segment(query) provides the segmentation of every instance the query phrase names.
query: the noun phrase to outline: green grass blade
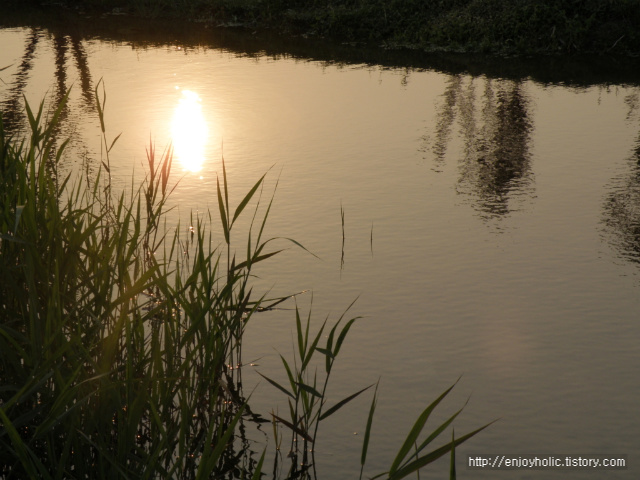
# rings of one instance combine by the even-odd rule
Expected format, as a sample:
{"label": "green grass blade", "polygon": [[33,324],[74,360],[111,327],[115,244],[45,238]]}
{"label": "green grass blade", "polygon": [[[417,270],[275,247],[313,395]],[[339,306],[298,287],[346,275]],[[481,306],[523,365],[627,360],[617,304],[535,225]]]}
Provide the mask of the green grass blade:
{"label": "green grass blade", "polygon": [[107,150],[108,154],[113,148],[113,147],[122,134],[123,133],[120,133],[114,138],[109,147]]}
{"label": "green grass blade", "polygon": [[362,477],[363,471],[366,460],[372,425],[372,424],[377,402],[377,391],[379,384],[379,380],[376,384],[372,401],[370,408],[366,426],[361,455],[361,459],[360,461],[361,465],[360,480]]}
{"label": "green grass blade", "polygon": [[[260,306],[258,306],[257,311],[266,311],[274,309],[274,307],[282,303],[291,298],[295,298],[298,295],[308,292],[308,290],[303,290],[303,291],[293,294],[288,295],[283,297],[267,299],[263,299],[260,303]],[[261,305],[266,302],[274,302],[267,305],[263,306]]]}
{"label": "green grass blade", "polygon": [[451,454],[450,461],[450,480],[456,480],[455,458],[455,430],[452,430]]}
{"label": "green grass blade", "polygon": [[[4,409],[0,406],[0,419],[4,429],[10,438],[14,450],[23,466],[31,478],[51,478],[46,472],[42,470],[38,472],[33,465],[33,461],[37,460],[33,454],[25,444],[10,420],[6,415]],[[44,477],[40,477],[39,473],[45,475]]]}
{"label": "green grass blade", "polygon": [[278,416],[273,413],[270,414],[277,420],[282,423],[303,438],[311,443],[315,443],[312,437],[306,432],[300,428],[285,420]]}
{"label": "green grass blade", "polygon": [[319,392],[313,387],[309,385],[307,385],[301,382],[296,382],[296,384],[299,388],[308,393],[314,396],[319,398],[323,398],[323,395]]}
{"label": "green grass blade", "polygon": [[418,452],[422,451],[425,447],[441,434],[457,417],[462,411],[465,407],[462,407],[428,436],[420,445],[418,448]]}
{"label": "green grass blade", "polygon": [[70,87],[57,105],[53,115],[51,117],[47,129],[47,135],[51,134],[56,125],[65,106],[68,100],[71,91]]}
{"label": "green grass blade", "polygon": [[312,344],[306,353],[306,358],[303,358],[301,369],[301,371],[305,371],[305,370],[311,359],[326,325],[326,319],[316,336]]}
{"label": "green grass blade", "polygon": [[[105,131],[104,114],[104,106],[106,103],[106,91],[104,87],[103,79],[101,78],[96,85],[94,92],[96,100],[96,105],[102,133],[104,134],[106,130]],[[101,103],[98,91],[101,83],[103,84],[103,99]]]}
{"label": "green grass blade", "polygon": [[223,181],[225,199],[226,213],[226,217],[229,218],[229,207],[228,188],[228,184],[226,172],[226,165],[224,160],[224,156],[222,159]]}
{"label": "green grass blade", "polygon": [[217,191],[218,203],[222,225],[226,243],[229,244],[230,242],[229,225],[227,221],[227,216],[225,210],[225,205],[223,201],[222,196],[219,179],[217,179]]}
{"label": "green grass blade", "polygon": [[131,478],[129,475],[118,462],[116,457],[115,458],[102,447],[93,441],[85,432],[79,431],[78,433],[90,444],[97,450],[99,451],[101,458],[111,464],[119,473],[124,480],[130,480]]}
{"label": "green grass blade", "polygon": [[427,421],[431,413],[436,407],[454,387],[457,383],[457,381],[450,387],[425,409],[415,423],[393,462],[390,468],[390,475],[393,476],[396,472],[400,464],[404,460],[414,444],[415,444]]}
{"label": "green grass blade", "polygon": [[294,378],[291,370],[288,363],[284,357],[280,354],[280,357],[287,374],[292,390],[297,393],[297,391]]}
{"label": "green grass blade", "polygon": [[290,397],[295,399],[294,395],[279,384],[278,383],[259,372],[256,372],[275,387]]}
{"label": "green grass blade", "polygon": [[333,359],[334,357],[331,351],[327,350],[326,348],[316,347],[316,351],[317,351],[330,358]]}
{"label": "green grass blade", "polygon": [[[305,352],[306,344],[308,336],[308,328],[309,324],[307,322],[307,331],[306,329],[307,337],[303,338],[302,328],[300,314],[300,313],[298,308],[296,304],[295,314],[296,322],[296,330],[298,346],[299,356],[302,361],[305,357]],[[304,370],[304,368],[301,369]]]}
{"label": "green grass blade", "polygon": [[372,384],[359,391],[345,398],[332,407],[322,414],[319,418],[320,421],[328,417],[334,413],[338,410],[343,406],[376,384]]}
{"label": "green grass blade", "polygon": [[334,357],[338,355],[339,352],[343,342],[349,330],[355,321],[362,317],[358,317],[351,319],[345,326],[342,330],[336,342],[335,348],[333,352]]}
{"label": "green grass blade", "polygon": [[301,248],[308,253],[317,258],[320,259],[317,255],[312,252],[305,247],[299,242],[291,238],[285,237],[276,237],[273,239],[277,238],[281,239],[286,240]]}
{"label": "green grass blade", "polygon": [[244,404],[238,411],[226,429],[222,437],[217,440],[217,444],[213,451],[208,452],[216,425],[213,422],[210,427],[209,442],[208,442],[196,475],[196,480],[200,479],[211,478],[211,475],[216,465],[219,461],[223,453],[229,446],[231,437],[235,430],[236,425],[239,421],[244,410]]}
{"label": "green grass blade", "polygon": [[327,351],[330,355],[325,354],[325,368],[327,375],[330,374],[333,363],[335,356],[333,352],[333,346],[334,336],[337,328],[339,324],[339,320],[331,329],[326,343],[326,348],[321,351]]}
{"label": "green grass blade", "polygon": [[494,422],[490,423],[477,429],[461,437],[456,440],[445,445],[424,456],[420,457],[416,460],[406,465],[392,474],[390,473],[388,480],[399,480],[417,471],[427,465],[435,461],[444,455],[450,452],[452,447],[456,447],[486,428]]}
{"label": "green grass blade", "polygon": [[258,463],[251,478],[251,480],[260,480],[262,475],[261,472],[266,450],[263,450],[262,454]]}
{"label": "green grass blade", "polygon": [[266,175],[263,175],[247,194],[240,203],[236,209],[231,223],[232,225],[242,212],[253,196],[263,181]]}
{"label": "green grass blade", "polygon": [[[247,267],[254,264],[265,260],[282,252],[284,250],[280,250],[272,252],[252,258],[251,262],[244,261],[234,266],[233,270],[236,271]],[[225,235],[229,235],[226,232]]]}

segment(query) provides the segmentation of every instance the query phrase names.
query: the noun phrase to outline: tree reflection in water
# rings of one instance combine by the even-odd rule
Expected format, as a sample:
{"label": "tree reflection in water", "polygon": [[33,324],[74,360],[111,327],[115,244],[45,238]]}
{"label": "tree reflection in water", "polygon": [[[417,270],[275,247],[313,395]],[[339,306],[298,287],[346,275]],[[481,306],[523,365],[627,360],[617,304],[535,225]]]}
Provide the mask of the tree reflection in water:
{"label": "tree reflection in water", "polygon": [[[60,104],[71,86],[68,80],[68,76],[70,57],[74,59],[80,81],[79,84],[84,105],[84,109],[88,112],[95,112],[95,105],[92,81],[86,52],[82,43],[82,39],[78,34],[70,33],[62,34],[34,27],[27,36],[21,62],[17,70],[10,79],[4,81],[9,85],[7,97],[0,104],[2,108],[4,127],[7,132],[12,133],[24,132],[29,128],[24,108],[24,96],[34,65],[34,61],[39,44],[47,42],[52,50],[54,65],[55,89],[52,95],[48,98],[50,110]],[[70,106],[67,102],[60,113],[60,119],[57,123],[54,130],[54,138],[70,138],[74,129],[73,122],[68,121],[71,110]]]}
{"label": "tree reflection in water", "polygon": [[[458,192],[468,197],[481,217],[488,220],[502,217],[517,209],[516,200],[523,195],[529,198],[532,194],[532,180],[530,146],[533,127],[530,112],[530,101],[526,94],[522,80],[506,80],[464,76],[459,74],[450,76],[438,114],[435,139],[432,149],[435,157],[436,169],[441,169],[444,164],[454,125],[457,118],[459,131],[463,144],[463,157],[460,161],[460,175],[457,187]],[[477,91],[482,87],[482,98],[477,100]]]}
{"label": "tree reflection in water", "polygon": [[[603,207],[603,233],[605,238],[624,260],[640,264],[640,132],[628,158],[629,169],[624,173],[613,179],[608,189],[608,193],[605,199]],[[628,120],[632,121],[640,119],[639,96],[637,91],[626,96],[625,101],[629,107]]]}
{"label": "tree reflection in water", "polygon": [[12,132],[18,130],[23,123],[24,119],[22,114],[24,111],[24,107],[22,103],[23,93],[27,85],[29,77],[29,73],[33,67],[33,62],[35,54],[36,48],[43,33],[39,28],[32,28],[30,33],[27,38],[25,45],[25,50],[20,64],[17,71],[13,76],[14,80],[10,82],[5,79],[5,83],[10,84],[8,91],[8,98],[1,103],[2,109],[4,126],[7,131]]}

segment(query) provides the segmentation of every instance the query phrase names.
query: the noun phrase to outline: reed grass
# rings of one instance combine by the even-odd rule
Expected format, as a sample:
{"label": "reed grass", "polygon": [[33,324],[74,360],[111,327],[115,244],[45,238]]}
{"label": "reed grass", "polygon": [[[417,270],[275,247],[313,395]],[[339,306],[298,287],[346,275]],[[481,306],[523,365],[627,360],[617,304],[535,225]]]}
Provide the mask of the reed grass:
{"label": "reed grass", "polygon": [[227,179],[223,178],[225,198],[220,205],[226,242],[214,246],[210,225],[202,218],[196,218],[189,238],[181,238],[179,227],[173,235],[160,231],[170,190],[171,149],[159,157],[151,144],[147,150],[148,172],[142,187],[116,196],[111,190],[109,154],[117,139],[107,140],[103,119],[104,101],[96,89],[97,109],[100,117],[106,157],[96,179],[60,177],[58,167],[66,142],[57,148],[53,134],[63,103],[49,120],[43,117],[43,101],[36,112],[26,105],[31,137],[19,142],[7,136],[0,121],[1,260],[0,384],[0,478],[204,478],[236,472],[234,438],[246,404],[235,388],[243,330],[261,302],[253,300],[248,283],[252,267],[278,252],[265,252],[261,229],[254,243],[247,246],[247,259],[236,260],[231,243],[231,229],[263,181],[259,180],[230,216]]}
{"label": "reed grass", "polygon": [[[263,237],[273,198],[262,212],[260,199],[265,176],[260,177],[234,209],[229,203],[229,184],[223,162],[216,190],[222,238],[214,236],[214,215],[191,216],[189,233],[166,229],[167,200],[176,184],[171,181],[172,149],[159,156],[151,142],[147,149],[147,174],[143,183],[117,195],[112,189],[110,154],[119,137],[109,138],[103,119],[107,96],[100,81],[94,94],[103,140],[103,159],[96,175],[61,176],[59,167],[67,142],[58,143],[55,132],[69,92],[49,118],[44,113],[44,100],[36,111],[25,105],[30,130],[23,140],[6,133],[0,116],[0,479],[150,479],[261,478],[265,452],[255,452],[244,436],[243,423],[255,419],[242,392],[242,336],[252,316],[285,301],[287,297],[268,299],[254,293],[250,283],[252,268],[282,252],[270,245],[278,239]],[[304,323],[296,306],[296,349],[293,362],[281,357],[288,381],[286,387],[264,374],[264,378],[288,397],[289,418],[273,413],[274,436],[279,447],[284,426],[291,432],[291,465],[285,478],[317,478],[314,452],[320,423],[373,386],[367,386],[330,405],[326,388],[346,336],[358,318],[344,319],[349,309],[329,328],[326,319],[317,332],[311,336],[311,312]],[[451,388],[423,411],[385,476],[400,479],[450,452],[454,479],[454,448],[485,427],[453,440],[426,454],[420,453],[454,421],[460,411],[434,430],[418,447],[418,439],[430,414]],[[258,197],[242,256],[235,253],[234,226]],[[376,402],[377,384],[366,428],[361,464],[364,469]],[[324,377],[318,379],[315,358],[324,365]],[[323,346],[320,342],[327,328],[329,333]],[[302,248],[298,241],[284,239]]]}

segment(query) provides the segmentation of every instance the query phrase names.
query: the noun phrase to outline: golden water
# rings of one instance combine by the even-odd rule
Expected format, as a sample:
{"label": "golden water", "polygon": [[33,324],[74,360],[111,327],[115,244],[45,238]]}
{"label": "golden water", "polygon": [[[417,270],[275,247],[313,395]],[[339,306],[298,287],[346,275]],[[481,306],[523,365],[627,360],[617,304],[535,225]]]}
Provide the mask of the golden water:
{"label": "golden water", "polygon": [[[639,433],[640,309],[640,136],[640,86],[629,82],[547,82],[531,76],[508,76],[430,68],[416,69],[308,59],[281,51],[271,54],[170,40],[149,43],[17,26],[0,30],[0,66],[12,65],[0,74],[0,101],[15,129],[23,122],[16,113],[24,95],[35,105],[47,94],[51,104],[73,85],[61,133],[74,136],[63,168],[76,169],[84,157],[97,169],[101,154],[98,118],[92,106],[95,86],[101,78],[106,88],[107,138],[122,134],[111,155],[114,188],[124,188],[144,173],[145,147],[152,138],[159,151],[173,143],[180,182],[173,196],[174,218],[216,207],[215,183],[224,155],[233,203],[266,171],[270,189],[279,180],[268,234],[298,239],[321,260],[293,247],[261,272],[256,286],[272,290],[273,296],[311,288],[315,318],[336,317],[360,294],[352,313],[363,316],[343,348],[330,394],[336,400],[382,377],[369,466],[370,473],[384,472],[420,410],[462,374],[462,378],[439,418],[456,410],[473,394],[456,428],[457,435],[500,417],[499,422],[458,450],[459,478],[494,478],[501,473],[465,470],[469,454],[627,454],[631,466],[624,472],[607,472],[607,478],[636,478],[640,473]],[[322,478],[353,478],[359,472],[359,450],[370,398],[362,398],[320,428],[319,469]],[[259,370],[284,381],[277,352],[290,355],[295,316],[288,310],[259,315],[247,331],[244,358],[260,364]],[[252,398],[263,415],[286,401],[263,381]],[[565,471],[511,471],[504,478],[568,478]],[[444,462],[420,478],[441,478],[447,467]],[[259,383],[259,376],[245,373],[245,389]],[[579,472],[580,478],[602,478],[602,472]],[[345,217],[344,258],[342,248],[341,207]]]}

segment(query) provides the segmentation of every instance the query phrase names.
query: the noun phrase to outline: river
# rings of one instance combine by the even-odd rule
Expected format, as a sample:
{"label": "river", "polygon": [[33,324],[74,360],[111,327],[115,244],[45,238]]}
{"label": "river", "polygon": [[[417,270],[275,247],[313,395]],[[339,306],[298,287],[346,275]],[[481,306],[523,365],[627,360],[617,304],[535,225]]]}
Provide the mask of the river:
{"label": "river", "polygon": [[[175,218],[188,219],[189,212],[217,212],[216,179],[224,156],[233,204],[267,171],[265,203],[276,190],[267,235],[296,239],[316,256],[280,239],[286,250],[261,270],[255,286],[275,296],[310,289],[297,302],[305,314],[313,298],[314,329],[328,316],[332,322],[358,297],[349,313],[364,317],[355,323],[340,354],[329,390],[330,403],[380,379],[379,396],[366,474],[385,472],[421,410],[461,376],[457,386],[434,414],[441,421],[470,400],[454,425],[457,436],[494,420],[498,421],[456,450],[458,478],[489,479],[628,479],[640,477],[640,348],[640,77],[612,59],[494,59],[460,55],[440,56],[363,49],[302,39],[273,39],[262,33],[148,22],[117,16],[70,21],[34,15],[0,20],[0,79],[0,99],[8,127],[19,129],[23,93],[33,106],[46,97],[50,106],[72,87],[60,134],[72,137],[62,170],[79,170],[83,159],[95,170],[101,161],[99,121],[94,108],[94,90],[101,79],[105,88],[107,137],[121,135],[110,155],[114,189],[127,188],[144,174],[145,148],[151,139],[160,151],[173,141],[179,183],[172,197]],[[320,426],[317,450],[319,479],[357,478],[362,440],[371,396],[362,396]],[[291,357],[296,317],[291,309],[257,315],[247,329],[243,355],[267,375],[286,382],[278,353]],[[550,457],[626,456],[626,470],[468,470],[469,457],[502,455]],[[253,409],[267,416],[272,408],[287,409],[282,394],[248,368],[243,374],[245,391],[255,390]],[[448,458],[422,471],[420,478],[444,478]]]}

